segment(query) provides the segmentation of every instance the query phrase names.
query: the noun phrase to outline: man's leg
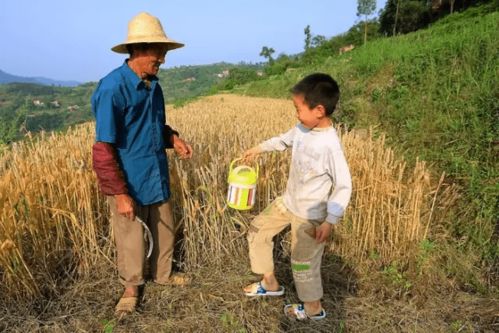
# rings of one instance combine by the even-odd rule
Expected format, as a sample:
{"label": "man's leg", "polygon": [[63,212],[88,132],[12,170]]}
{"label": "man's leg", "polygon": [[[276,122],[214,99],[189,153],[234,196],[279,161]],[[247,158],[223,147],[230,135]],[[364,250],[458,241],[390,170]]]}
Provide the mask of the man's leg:
{"label": "man's leg", "polygon": [[154,245],[151,257],[151,270],[152,276],[155,282],[161,284],[167,284],[170,277],[172,269],[173,254],[175,238],[175,227],[173,217],[172,206],[170,200],[169,201],[157,204],[151,205],[148,223],[153,237]]}
{"label": "man's leg", "polygon": [[[117,251],[117,263],[120,281],[126,288],[131,287],[136,287],[144,283],[143,271],[144,265],[144,245],[143,232],[141,224],[118,214],[114,197],[109,196],[108,201],[111,213],[111,220]],[[136,210],[136,214],[142,218],[147,218],[144,214],[148,210],[143,207],[137,205]]]}
{"label": "man's leg", "polygon": [[[274,274],[273,250],[274,246],[273,237],[282,231],[290,222],[290,214],[282,203],[282,198],[278,198],[250,223],[247,239],[249,244],[249,253],[251,268],[254,273],[263,275],[263,287],[268,290],[273,291],[279,289],[279,284]],[[244,292],[250,292],[252,285],[245,287]]]}
{"label": "man's leg", "polygon": [[[144,243],[142,225],[136,221],[133,221],[121,215],[117,212],[116,201],[114,197],[109,196],[108,201],[111,213],[111,220],[113,231],[117,252],[117,263],[120,281],[125,287],[123,294],[116,306],[115,310],[115,314],[121,317],[126,314],[134,311],[138,302],[139,291],[138,287],[144,283],[144,275],[143,277],[145,257],[144,259]],[[147,219],[147,207],[136,206],[135,214],[143,219]]]}

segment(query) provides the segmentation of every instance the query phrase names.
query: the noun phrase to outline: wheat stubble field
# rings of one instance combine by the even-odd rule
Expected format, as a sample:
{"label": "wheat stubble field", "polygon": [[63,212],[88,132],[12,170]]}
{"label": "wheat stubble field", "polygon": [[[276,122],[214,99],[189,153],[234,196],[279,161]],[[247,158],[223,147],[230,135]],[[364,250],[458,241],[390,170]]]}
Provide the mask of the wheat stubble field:
{"label": "wheat stubble field", "polygon": [[203,98],[179,108],[168,108],[167,120],[194,148],[193,160],[183,161],[168,153],[175,215],[179,227],[175,266],[192,277],[192,284],[184,287],[145,285],[138,312],[118,322],[113,316],[114,305],[121,293],[114,265],[114,251],[104,198],[99,194],[91,165],[91,146],[93,142],[93,123],[83,125],[61,134],[46,134],[17,143],[0,155],[0,297],[0,331],[83,332],[286,332],[448,332],[455,328],[465,332],[495,327],[497,301],[457,291],[437,269],[439,257],[434,249],[435,240],[446,238],[446,225],[441,221],[460,193],[442,175],[434,174],[424,161],[409,164],[386,145],[384,135],[367,130],[339,129],[353,178],[354,192],[345,218],[337,228],[323,260],[324,305],[329,317],[321,323],[306,324],[289,322],[281,312],[285,301],[297,301],[289,268],[289,241],[285,233],[276,242],[277,273],[287,288],[286,297],[279,299],[246,299],[241,292],[241,287],[255,279],[249,270],[245,235],[250,219],[284,191],[289,164],[289,153],[270,153],[261,157],[256,206],[249,212],[242,213],[226,207],[227,173],[230,162],[248,148],[265,139],[285,131],[296,123],[294,108],[289,100],[220,95]]}

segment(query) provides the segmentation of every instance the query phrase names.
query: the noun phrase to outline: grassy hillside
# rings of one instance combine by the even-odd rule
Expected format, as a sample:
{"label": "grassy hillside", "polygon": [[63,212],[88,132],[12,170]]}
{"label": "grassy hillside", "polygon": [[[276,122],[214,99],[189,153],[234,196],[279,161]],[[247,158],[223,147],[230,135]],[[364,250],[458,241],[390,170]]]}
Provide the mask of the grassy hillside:
{"label": "grassy hillside", "polygon": [[447,172],[447,181],[461,185],[464,196],[447,217],[452,231],[464,250],[480,253],[491,265],[495,263],[499,254],[497,242],[497,199],[499,195],[498,153],[499,115],[498,81],[499,73],[497,33],[499,29],[499,13],[490,5],[471,9],[463,13],[453,14],[438,22],[428,29],[397,37],[377,39],[340,56],[336,55],[323,56],[320,52],[313,62],[297,61],[292,70],[237,88],[238,93],[259,96],[289,97],[289,88],[306,74],[319,71],[329,73],[339,81],[342,91],[341,106],[336,118],[351,127],[360,128],[374,127],[377,132],[386,132],[389,143],[414,163],[417,156],[435,165],[435,170]]}

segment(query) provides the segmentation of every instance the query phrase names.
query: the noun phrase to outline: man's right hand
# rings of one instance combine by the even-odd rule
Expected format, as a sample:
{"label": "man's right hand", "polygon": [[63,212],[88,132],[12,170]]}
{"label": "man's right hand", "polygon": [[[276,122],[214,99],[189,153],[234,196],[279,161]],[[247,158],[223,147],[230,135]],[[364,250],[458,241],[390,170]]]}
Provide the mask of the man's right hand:
{"label": "man's right hand", "polygon": [[135,218],[135,203],[133,199],[127,194],[119,194],[115,195],[117,211],[121,215],[128,218],[133,221]]}

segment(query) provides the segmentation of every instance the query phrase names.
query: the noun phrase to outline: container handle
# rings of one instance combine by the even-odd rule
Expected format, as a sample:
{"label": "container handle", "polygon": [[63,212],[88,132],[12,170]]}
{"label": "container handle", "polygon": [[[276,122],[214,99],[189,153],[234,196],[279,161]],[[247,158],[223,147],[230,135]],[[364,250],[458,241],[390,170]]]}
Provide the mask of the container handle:
{"label": "container handle", "polygon": [[[243,160],[243,158],[236,158],[230,163],[229,172],[229,173],[233,171],[234,166],[235,162]],[[259,164],[255,162],[255,168],[257,179],[259,176]]]}

